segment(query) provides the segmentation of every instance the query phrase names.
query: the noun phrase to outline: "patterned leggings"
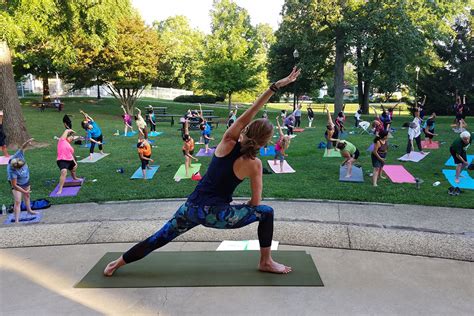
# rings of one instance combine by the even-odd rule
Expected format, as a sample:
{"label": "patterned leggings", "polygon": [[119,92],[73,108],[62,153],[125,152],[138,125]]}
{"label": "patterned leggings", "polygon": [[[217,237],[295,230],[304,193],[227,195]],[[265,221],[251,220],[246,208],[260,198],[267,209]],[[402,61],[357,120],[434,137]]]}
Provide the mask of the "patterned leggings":
{"label": "patterned leggings", "polygon": [[230,205],[223,207],[197,206],[186,203],[181,206],[170,220],[157,232],[143,241],[137,244],[123,254],[123,258],[126,263],[130,263],[141,259],[154,250],[163,246],[185,232],[199,225],[220,229],[230,229],[241,228],[254,222],[259,221],[258,230],[258,235],[260,247],[270,247],[272,242],[273,232],[273,209],[265,205],[253,206],[245,205]]}

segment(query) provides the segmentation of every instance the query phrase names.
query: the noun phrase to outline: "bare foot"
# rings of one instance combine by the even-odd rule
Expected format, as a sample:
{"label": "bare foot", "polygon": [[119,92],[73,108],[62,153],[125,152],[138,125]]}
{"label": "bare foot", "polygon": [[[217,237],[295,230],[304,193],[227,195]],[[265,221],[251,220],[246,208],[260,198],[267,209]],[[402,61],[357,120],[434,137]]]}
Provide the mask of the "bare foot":
{"label": "bare foot", "polygon": [[104,270],[103,274],[108,277],[112,276],[115,271],[122,266],[126,264],[125,263],[121,257],[120,258],[113,261],[108,264]]}
{"label": "bare foot", "polygon": [[460,181],[460,179],[459,178],[455,178],[454,182],[455,181],[457,183],[461,182]]}
{"label": "bare foot", "polygon": [[262,272],[267,272],[281,274],[286,274],[292,271],[292,268],[276,262],[272,260],[272,261],[267,263],[263,263],[261,262],[258,267],[258,269]]}
{"label": "bare foot", "polygon": [[62,194],[62,190],[58,190],[56,194],[57,195],[61,195]]}
{"label": "bare foot", "polygon": [[351,174],[348,174],[344,177],[346,178],[350,178],[351,176]]}
{"label": "bare foot", "polygon": [[37,211],[29,210],[27,212],[32,215],[35,215],[39,213]]}
{"label": "bare foot", "polygon": [[374,188],[375,187],[379,186],[377,184],[373,184]]}
{"label": "bare foot", "polygon": [[385,176],[381,175],[380,174],[380,178],[383,179],[387,179]]}

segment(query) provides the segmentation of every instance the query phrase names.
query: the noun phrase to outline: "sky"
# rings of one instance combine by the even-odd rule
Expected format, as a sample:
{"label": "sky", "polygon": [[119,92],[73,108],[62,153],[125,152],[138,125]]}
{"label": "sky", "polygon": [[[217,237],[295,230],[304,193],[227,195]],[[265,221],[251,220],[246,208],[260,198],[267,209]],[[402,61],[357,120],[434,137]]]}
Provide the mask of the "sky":
{"label": "sky", "polygon": [[[145,22],[150,25],[155,20],[159,21],[175,15],[184,15],[189,19],[191,26],[200,30],[206,33],[210,33],[210,20],[209,13],[212,7],[212,0],[132,0],[132,4],[140,13]],[[285,0],[234,0],[239,6],[245,8],[248,12],[251,18],[251,23],[254,25],[261,23],[267,23],[276,31],[281,20],[280,13]]]}

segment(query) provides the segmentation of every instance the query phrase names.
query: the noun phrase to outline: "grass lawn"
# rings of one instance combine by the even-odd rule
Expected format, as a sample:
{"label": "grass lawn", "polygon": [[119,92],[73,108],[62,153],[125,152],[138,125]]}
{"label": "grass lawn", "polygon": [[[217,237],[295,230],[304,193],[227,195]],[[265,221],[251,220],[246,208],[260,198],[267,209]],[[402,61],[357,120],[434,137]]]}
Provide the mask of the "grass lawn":
{"label": "grass lawn", "polygon": [[[184,179],[179,182],[174,181],[173,176],[184,161],[181,151],[182,143],[178,129],[179,124],[159,123],[157,130],[165,133],[155,138],[156,142],[152,157],[161,168],[150,181],[128,179],[140,165],[136,150],[136,139],[112,135],[118,130],[124,132],[118,104],[114,99],[97,100],[84,98],[65,98],[65,112],[59,113],[50,108],[42,112],[31,106],[33,99],[22,99],[23,109],[30,135],[39,141],[49,143],[49,147],[27,151],[26,158],[31,170],[32,199],[47,198],[56,204],[61,203],[94,202],[117,200],[132,200],[185,197],[195,188],[196,182]],[[365,183],[342,183],[338,181],[339,168],[342,158],[322,158],[324,152],[316,146],[323,140],[326,121],[323,115],[318,114],[314,122],[316,128],[307,129],[292,140],[287,159],[296,172],[292,174],[276,174],[264,175],[264,197],[288,199],[299,198],[417,204],[468,208],[474,205],[474,191],[468,191],[458,196],[448,196],[447,191],[449,185],[440,171],[449,157],[449,145],[459,135],[452,132],[449,126],[453,117],[439,117],[436,122],[437,140],[443,142],[440,149],[431,151],[428,157],[418,163],[403,163],[406,169],[415,176],[425,180],[418,191],[413,184],[394,184],[387,180],[381,180],[378,187],[372,187],[371,179],[366,173],[372,171],[370,155],[366,150],[374,136],[354,134],[347,138],[358,147],[361,153],[359,160],[365,174]],[[95,164],[79,164],[78,175],[87,178],[77,197],[48,198],[57,183],[59,171],[56,165],[56,140],[52,139],[63,131],[62,120],[64,113],[73,114],[73,127],[79,134],[84,134],[80,127],[79,108],[88,112],[102,128],[105,140],[105,151],[112,154]],[[407,131],[400,126],[411,119],[407,116],[395,116],[394,128],[398,128],[390,142],[400,147],[389,149],[387,164],[402,164],[396,159],[403,155],[406,145]],[[157,106],[168,106],[168,113],[183,113],[190,105],[158,100],[139,100],[138,106],[143,107],[149,104]],[[8,181],[0,181],[0,204],[8,204],[12,202]],[[235,196],[250,196],[248,180],[236,190]],[[201,174],[205,172],[211,158],[200,156]],[[76,145],[76,154],[82,158],[88,156],[88,149]],[[213,131],[213,136],[219,139],[226,128],[221,125]],[[216,108],[214,112],[224,118],[227,112],[226,108]],[[348,116],[347,126],[352,127],[353,116]],[[268,168],[267,157],[262,157],[264,167]],[[199,132],[195,131],[191,134],[197,142]],[[117,168],[124,168],[125,174],[116,173]],[[1,171],[6,178],[5,166],[0,166]],[[434,181],[440,181],[441,185],[433,187]],[[474,121],[470,117],[468,124],[473,127]],[[273,119],[276,115],[276,111],[269,116]],[[303,126],[308,125],[304,116]],[[217,141],[210,144],[217,145]]]}

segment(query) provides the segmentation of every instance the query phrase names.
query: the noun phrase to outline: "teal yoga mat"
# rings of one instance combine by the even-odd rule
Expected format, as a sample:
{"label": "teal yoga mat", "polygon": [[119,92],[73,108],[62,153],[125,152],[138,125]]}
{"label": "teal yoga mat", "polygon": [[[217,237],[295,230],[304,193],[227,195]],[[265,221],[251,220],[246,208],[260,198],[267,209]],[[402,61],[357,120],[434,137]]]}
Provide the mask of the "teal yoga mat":
{"label": "teal yoga mat", "polygon": [[[160,166],[158,165],[153,165],[152,164],[151,169],[147,169],[146,172],[147,180],[151,180],[155,174],[158,170]],[[143,179],[143,176],[141,166],[134,172],[134,173],[131,177],[131,179]]]}
{"label": "teal yoga mat", "polygon": [[[454,160],[452,156],[446,161],[445,166],[455,167],[457,165],[454,162]],[[468,163],[472,163],[474,160],[474,155],[467,155],[467,161]]]}
{"label": "teal yoga mat", "polygon": [[455,172],[457,171],[453,170],[443,169],[442,171],[451,186],[455,187],[459,187],[461,189],[465,189],[474,190],[474,179],[470,177],[470,176],[467,171],[462,171],[461,173],[460,182],[458,183],[455,182]]}
{"label": "teal yoga mat", "polygon": [[178,252],[156,251],[141,260],[125,266],[116,271],[112,277],[105,277],[102,273],[107,263],[117,258],[123,253],[106,253],[92,269],[88,272],[84,278],[75,285],[76,288],[135,288],[158,287],[202,287],[237,286],[324,286],[311,256],[304,251],[273,251],[272,256],[275,260],[293,268],[292,272],[285,274],[264,273],[257,270],[257,266],[260,255],[258,251],[188,251]]}

